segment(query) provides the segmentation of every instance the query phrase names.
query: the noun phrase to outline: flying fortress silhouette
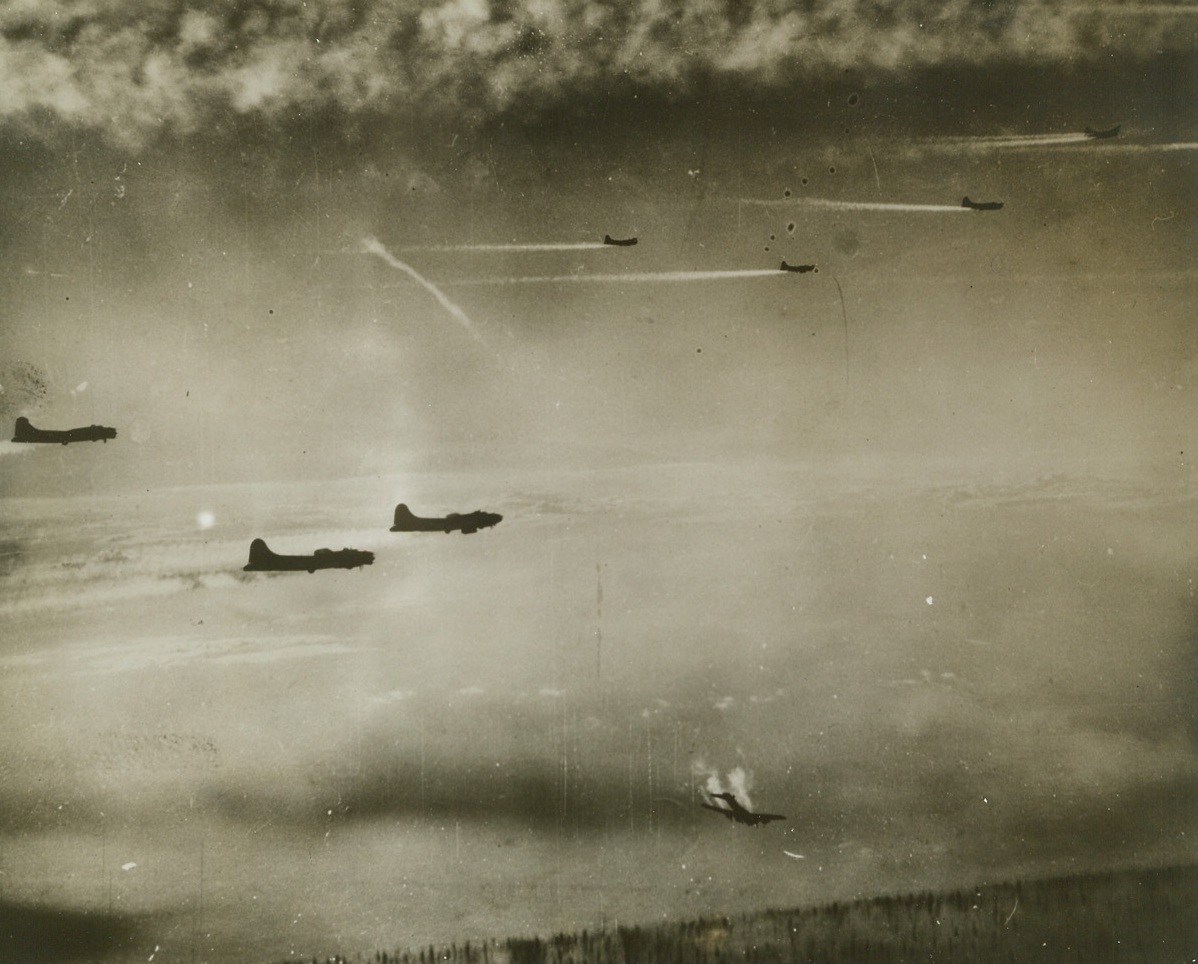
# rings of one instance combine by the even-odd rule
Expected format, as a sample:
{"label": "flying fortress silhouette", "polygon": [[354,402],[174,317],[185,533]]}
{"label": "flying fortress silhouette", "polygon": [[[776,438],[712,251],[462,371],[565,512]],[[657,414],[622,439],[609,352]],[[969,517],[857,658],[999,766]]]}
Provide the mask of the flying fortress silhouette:
{"label": "flying fortress silhouette", "polygon": [[978,211],[994,211],[1002,209],[1004,202],[977,202],[973,201],[966,195],[961,202],[962,207]]}
{"label": "flying fortress silhouette", "polygon": [[15,443],[58,443],[64,446],[72,442],[91,441],[105,441],[116,438],[116,428],[95,425],[65,430],[44,430],[33,427],[27,418],[23,416],[16,419],[14,435],[11,441]]}
{"label": "flying fortress silhouette", "polygon": [[465,514],[451,513],[443,518],[431,517],[420,517],[413,514],[406,504],[401,503],[395,508],[394,523],[389,531],[396,532],[437,531],[448,533],[459,530],[464,534],[472,534],[483,528],[493,527],[502,521],[502,515],[480,510]]}
{"label": "flying fortress silhouette", "polygon": [[350,569],[372,564],[375,555],[369,551],[346,548],[334,551],[326,548],[318,549],[311,555],[283,555],[272,552],[262,538],[255,538],[250,545],[249,560],[242,571],[305,571],[312,573],[319,569]]}
{"label": "flying fortress silhouette", "polygon": [[734,794],[726,792],[709,794],[712,798],[724,800],[729,806],[724,807],[706,803],[700,805],[705,808],[721,814],[731,820],[751,826],[765,825],[772,821],[787,819],[784,815],[768,813],[755,813],[748,810],[738,802]]}

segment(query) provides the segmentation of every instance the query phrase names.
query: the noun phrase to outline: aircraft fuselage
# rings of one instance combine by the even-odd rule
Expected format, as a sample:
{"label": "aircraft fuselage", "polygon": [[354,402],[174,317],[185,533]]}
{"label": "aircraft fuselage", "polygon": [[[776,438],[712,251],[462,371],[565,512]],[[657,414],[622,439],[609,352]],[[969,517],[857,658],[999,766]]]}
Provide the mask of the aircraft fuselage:
{"label": "aircraft fuselage", "polygon": [[243,567],[243,571],[304,571],[312,573],[319,569],[351,569],[373,564],[374,554],[369,551],[345,548],[340,550],[319,549],[311,555],[285,555],[272,552],[262,539],[254,539],[250,547],[248,564]]}
{"label": "aircraft fuselage", "polygon": [[977,202],[973,201],[967,196],[963,198],[961,206],[972,210],[981,211],[994,211],[1002,209],[1005,203],[1001,202]]}
{"label": "aircraft fuselage", "polygon": [[480,510],[465,514],[451,513],[444,517],[418,517],[403,503],[396,507],[392,532],[411,532],[430,531],[448,533],[459,530],[464,534],[472,534],[481,529],[495,526],[503,519],[502,515]]}
{"label": "aircraft fuselage", "polygon": [[755,813],[748,810],[738,802],[732,793],[714,793],[711,797],[724,800],[729,806],[725,807],[704,803],[700,805],[705,808],[721,814],[732,821],[751,826],[761,826],[773,821],[786,819],[785,815],[766,813]]}
{"label": "aircraft fuselage", "polygon": [[37,443],[66,445],[73,442],[94,441],[105,441],[116,438],[116,428],[95,425],[65,430],[46,430],[34,428],[26,417],[19,417],[16,421],[12,443]]}

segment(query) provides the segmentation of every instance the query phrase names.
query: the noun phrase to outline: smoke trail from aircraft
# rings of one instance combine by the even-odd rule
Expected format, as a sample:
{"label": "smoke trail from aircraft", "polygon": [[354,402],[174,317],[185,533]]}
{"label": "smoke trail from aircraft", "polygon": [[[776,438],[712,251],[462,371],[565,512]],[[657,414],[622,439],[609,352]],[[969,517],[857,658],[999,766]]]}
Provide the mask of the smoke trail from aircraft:
{"label": "smoke trail from aircraft", "polygon": [[1148,153],[1198,150],[1198,142],[1183,142],[1148,144],[1127,143],[1105,138],[1097,138],[1080,133],[1058,135],[988,136],[968,138],[940,138],[913,143],[910,149],[915,153],[958,151],[983,152],[993,150],[1032,150],[1043,147],[1067,146],[1074,150],[1135,153]]}
{"label": "smoke trail from aircraft", "polygon": [[391,266],[409,275],[435,298],[441,306],[463,325],[466,331],[482,344],[487,345],[472,321],[461,308],[451,301],[438,287],[418,273],[414,268],[394,257],[376,238],[371,237],[362,239],[362,247],[365,252],[375,255]]}
{"label": "smoke trail from aircraft", "polygon": [[1198,15],[1198,5],[1166,4],[1143,4],[1129,3],[1127,4],[1106,4],[1090,6],[1086,5],[1070,10],[1071,13],[1086,13],[1099,12],[1104,14],[1127,15],[1158,15],[1162,14],[1183,15]]}
{"label": "smoke trail from aircraft", "polygon": [[0,457],[12,455],[18,455],[32,451],[37,447],[27,444],[20,444],[5,440],[0,441]]}
{"label": "smoke trail from aircraft", "polygon": [[733,793],[746,808],[752,809],[752,801],[749,793],[752,782],[752,775],[739,766],[728,772],[726,780],[722,778],[718,770],[708,765],[701,759],[696,759],[692,766],[692,774],[704,780],[703,788],[708,798],[714,794],[728,792]]}
{"label": "smoke trail from aircraft", "polygon": [[847,389],[849,382],[849,337],[847,311],[842,289],[838,280],[833,275],[833,280],[836,286],[838,292],[840,303],[842,316],[844,339],[844,366],[845,384]]}
{"label": "smoke trail from aircraft", "polygon": [[1179,142],[1159,144],[1124,144],[1107,142],[1102,144],[1096,144],[1095,147],[1104,151],[1134,153],[1149,153],[1198,150],[1198,142]]}
{"label": "smoke trail from aircraft", "polygon": [[1083,132],[1072,131],[1063,134],[1057,133],[1023,134],[1003,134],[981,135],[958,137],[944,137],[932,138],[930,142],[1000,142],[1007,141],[1054,142],[1058,140],[1076,141],[1081,142],[1091,138]]}
{"label": "smoke trail from aircraft", "polygon": [[1096,139],[1081,132],[1074,132],[1065,134],[1005,135],[939,138],[931,141],[922,142],[921,146],[939,147],[953,149],[965,148],[974,150],[1007,149],[1028,149],[1048,146],[1071,145],[1093,143]]}
{"label": "smoke trail from aircraft", "polygon": [[752,802],[749,791],[752,780],[752,775],[740,767],[734,767],[727,775],[729,791],[735,794],[747,808],[752,808]]}
{"label": "smoke trail from aircraft", "polygon": [[598,242],[547,242],[545,243],[513,243],[410,246],[400,249],[404,251],[433,252],[491,252],[602,250],[608,250],[613,246]]}
{"label": "smoke trail from aircraft", "polygon": [[776,269],[727,269],[721,270],[594,274],[578,274],[543,276],[521,276],[472,279],[451,282],[456,285],[508,285],[538,283],[543,284],[605,282],[628,283],[661,282],[690,282],[755,278],[779,276],[784,273]]}
{"label": "smoke trail from aircraft", "polygon": [[802,207],[832,210],[885,211],[927,213],[961,213],[970,210],[959,205],[917,204],[882,202],[839,201],[830,199],[810,198],[759,199],[741,198],[735,200],[740,204],[762,207]]}

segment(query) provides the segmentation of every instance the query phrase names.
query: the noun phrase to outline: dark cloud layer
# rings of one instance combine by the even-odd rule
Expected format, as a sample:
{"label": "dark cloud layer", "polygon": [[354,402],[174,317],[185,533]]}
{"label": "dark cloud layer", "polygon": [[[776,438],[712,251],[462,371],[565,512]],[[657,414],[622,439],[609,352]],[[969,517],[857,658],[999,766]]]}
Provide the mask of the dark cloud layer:
{"label": "dark cloud layer", "polygon": [[0,117],[44,131],[59,125],[100,130],[119,143],[134,144],[161,133],[201,133],[235,115],[273,123],[336,116],[339,121],[428,114],[478,120],[508,113],[525,116],[579,97],[641,90],[672,96],[684,95],[701,79],[725,77],[782,90],[793,81],[852,70],[891,72],[955,64],[1068,63],[1113,55],[1139,57],[1184,47],[1193,39],[1188,17],[1148,9],[1132,14],[1029,2],[886,3],[875,0],[823,0],[800,7],[764,0],[751,4],[656,2],[626,4],[593,0],[458,0],[430,5],[401,0],[295,0],[197,6],[166,0],[150,4],[89,0],[62,8],[17,2],[0,16]]}
{"label": "dark cloud layer", "polygon": [[33,906],[0,900],[0,958],[11,964],[37,963],[42,964],[92,959],[115,951],[130,944],[136,929],[134,919],[118,915],[89,913],[61,907],[41,905]]}

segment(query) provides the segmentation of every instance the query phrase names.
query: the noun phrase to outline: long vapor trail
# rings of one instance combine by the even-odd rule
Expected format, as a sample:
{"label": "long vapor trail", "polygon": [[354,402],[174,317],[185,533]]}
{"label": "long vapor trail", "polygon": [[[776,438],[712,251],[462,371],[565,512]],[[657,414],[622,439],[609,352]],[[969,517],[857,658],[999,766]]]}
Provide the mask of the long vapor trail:
{"label": "long vapor trail", "polygon": [[1198,151],[1198,141],[1178,141],[1172,144],[1129,144],[1107,138],[1091,138],[1084,134],[1029,134],[1013,138],[1009,135],[995,135],[991,137],[965,138],[939,138],[919,141],[908,148],[912,153],[963,151],[978,153],[989,151],[1033,151],[1037,148],[1067,146],[1071,151],[1095,151],[1138,154],[1166,151]]}
{"label": "long vapor trail", "polygon": [[471,320],[462,309],[450,300],[438,287],[418,273],[414,268],[396,258],[376,239],[372,237],[361,240],[364,252],[375,255],[391,266],[409,275],[435,298],[441,306],[463,325],[466,331],[482,344],[486,343]]}
{"label": "long vapor trail", "polygon": [[740,204],[764,207],[803,207],[833,210],[887,211],[929,213],[961,213],[970,210],[959,205],[915,204],[884,202],[841,201],[815,198],[757,199],[741,198],[736,201]]}
{"label": "long vapor trail", "polygon": [[1103,151],[1137,153],[1147,153],[1181,151],[1191,151],[1198,150],[1198,142],[1173,142],[1175,143],[1152,144],[1114,144],[1106,143],[1094,146]]}
{"label": "long vapor trail", "polygon": [[1183,142],[1148,144],[1127,143],[1091,137],[1081,133],[1060,135],[1000,136],[968,138],[948,138],[919,142],[918,149],[922,151],[945,151],[1030,150],[1040,148],[1066,145],[1095,151],[1112,152],[1145,153],[1198,150],[1198,142]]}
{"label": "long vapor trail", "polygon": [[776,269],[734,269],[718,270],[596,274],[577,274],[542,276],[523,276],[484,278],[452,282],[456,285],[509,285],[538,283],[543,284],[604,282],[627,283],[660,282],[693,282],[782,276],[783,272]]}
{"label": "long vapor trail", "polygon": [[836,286],[838,292],[840,303],[842,316],[844,340],[844,361],[845,365],[844,370],[846,389],[849,384],[849,337],[847,311],[842,289],[838,280],[833,275],[833,280]]}
{"label": "long vapor trail", "polygon": [[1146,4],[1129,3],[1127,4],[1108,4],[1091,6],[1087,5],[1080,6],[1068,12],[1079,14],[1084,14],[1097,12],[1116,15],[1198,15],[1198,5]]}
{"label": "long vapor trail", "polygon": [[400,249],[404,251],[433,252],[493,252],[601,250],[610,250],[612,246],[599,242],[547,242],[545,243],[511,243],[410,246]]}
{"label": "long vapor trail", "polygon": [[1095,139],[1081,132],[1074,132],[1065,134],[1007,135],[939,138],[922,142],[921,146],[953,149],[958,148],[977,150],[1006,149],[1029,149],[1048,146],[1073,145],[1088,143],[1094,143]]}

